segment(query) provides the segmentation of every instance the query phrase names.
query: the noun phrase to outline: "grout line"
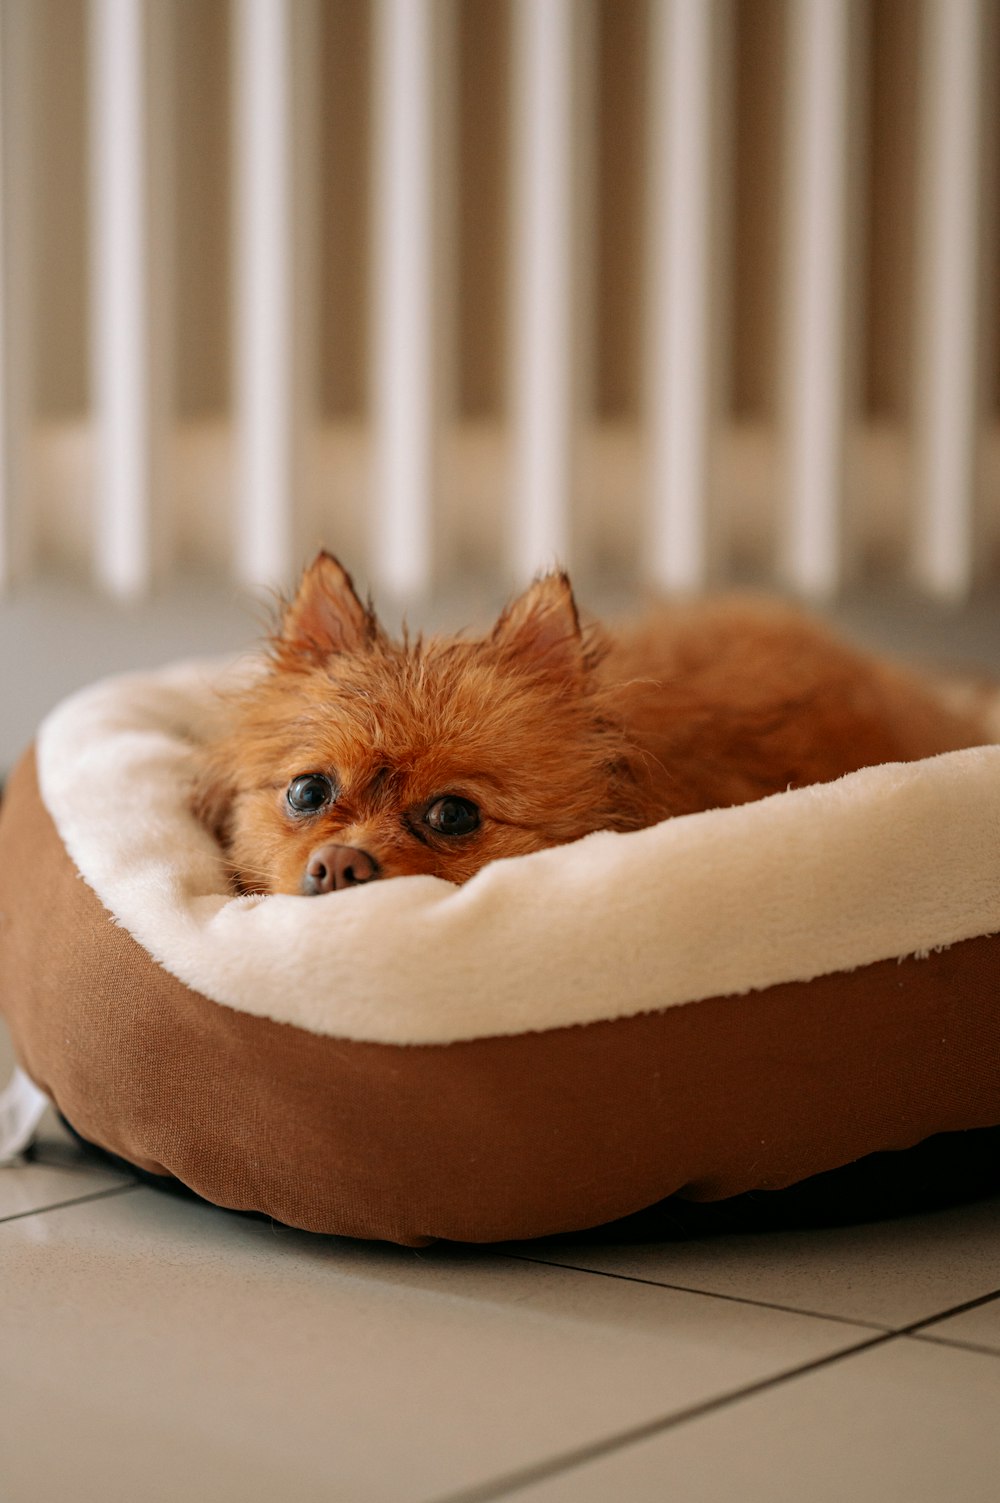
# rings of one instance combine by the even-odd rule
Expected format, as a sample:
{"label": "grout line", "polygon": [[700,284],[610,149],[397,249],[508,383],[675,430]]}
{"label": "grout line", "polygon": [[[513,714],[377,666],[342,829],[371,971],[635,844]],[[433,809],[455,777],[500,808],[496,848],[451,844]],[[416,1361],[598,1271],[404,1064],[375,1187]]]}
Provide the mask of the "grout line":
{"label": "grout line", "polygon": [[969,1300],[931,1316],[912,1323],[901,1329],[900,1334],[913,1335],[933,1325],[945,1320],[1000,1299],[1000,1288],[984,1295]]}
{"label": "grout line", "polygon": [[896,1340],[896,1332],[886,1331],[844,1349],[660,1418],[506,1474],[485,1483],[434,1499],[432,1503],[492,1503],[524,1488],[661,1434],[688,1422],[702,1417],[858,1354]]}
{"label": "grout line", "polygon": [[961,1340],[951,1337],[938,1336],[931,1334],[925,1335],[916,1333],[908,1338],[937,1346],[946,1346],[950,1348],[970,1351],[1000,1359],[1000,1348],[971,1341]]}
{"label": "grout line", "polygon": [[0,1216],[0,1224],[43,1214],[48,1212],[115,1196],[140,1188],[140,1184],[136,1181],[73,1197],[50,1204],[23,1211],[16,1212],[8,1215]]}
{"label": "grout line", "polygon": [[501,1256],[532,1263],[629,1282],[731,1302],[848,1325],[854,1328],[861,1327],[885,1334],[897,1334],[896,1330],[880,1322],[825,1312],[712,1290],[700,1289],[695,1287],[580,1265],[569,1264],[521,1254],[503,1253]]}

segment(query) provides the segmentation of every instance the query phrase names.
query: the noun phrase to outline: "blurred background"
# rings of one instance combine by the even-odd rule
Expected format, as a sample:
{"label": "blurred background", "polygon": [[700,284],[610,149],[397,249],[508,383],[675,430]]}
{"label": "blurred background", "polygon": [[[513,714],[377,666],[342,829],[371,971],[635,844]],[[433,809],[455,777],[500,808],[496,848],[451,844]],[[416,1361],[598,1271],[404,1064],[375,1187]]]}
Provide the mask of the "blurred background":
{"label": "blurred background", "polygon": [[878,644],[1000,667],[1000,300],[998,296],[999,0],[0,0],[0,770],[8,767],[46,709],[69,689],[115,669],[249,645],[261,633],[268,591],[286,589],[317,546],[333,549],[394,618],[449,625],[484,622],[509,590],[557,559],[570,565],[582,601],[604,610],[660,593],[751,583],[805,597]]}

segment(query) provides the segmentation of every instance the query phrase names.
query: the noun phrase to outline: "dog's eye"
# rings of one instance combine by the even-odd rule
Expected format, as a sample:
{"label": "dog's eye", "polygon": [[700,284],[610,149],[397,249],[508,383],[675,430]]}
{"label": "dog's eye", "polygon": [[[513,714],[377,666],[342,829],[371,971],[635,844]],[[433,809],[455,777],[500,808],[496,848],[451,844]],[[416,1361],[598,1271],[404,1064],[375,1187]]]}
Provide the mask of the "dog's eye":
{"label": "dog's eye", "polygon": [[298,776],[289,785],[286,796],[288,806],[297,814],[311,814],[317,812],[333,801],[335,794],[334,786],[329,778],[324,775],[312,773]]}
{"label": "dog's eye", "polygon": [[479,810],[475,804],[468,800],[454,796],[446,796],[435,801],[427,810],[424,817],[426,823],[438,834],[448,836],[462,836],[470,833],[478,827],[480,822]]}

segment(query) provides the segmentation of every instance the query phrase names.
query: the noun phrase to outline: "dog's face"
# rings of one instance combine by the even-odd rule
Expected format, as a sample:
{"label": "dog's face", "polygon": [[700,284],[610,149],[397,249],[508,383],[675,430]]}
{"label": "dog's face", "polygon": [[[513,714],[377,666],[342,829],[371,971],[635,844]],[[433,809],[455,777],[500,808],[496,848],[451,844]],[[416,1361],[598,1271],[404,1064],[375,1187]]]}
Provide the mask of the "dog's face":
{"label": "dog's face", "polygon": [[204,753],[195,805],[227,848],[234,876],[245,891],[314,894],[382,877],[429,873],[460,884],[491,860],[568,842],[598,828],[633,828],[644,821],[636,805],[620,731],[604,717],[591,679],[601,645],[592,633],[582,634],[568,581],[559,574],[538,581],[503,614],[489,637],[475,642],[452,636],[398,644],[389,640],[339,564],[325,553],[309,568],[272,644],[272,665],[263,680],[233,703],[229,732]]}

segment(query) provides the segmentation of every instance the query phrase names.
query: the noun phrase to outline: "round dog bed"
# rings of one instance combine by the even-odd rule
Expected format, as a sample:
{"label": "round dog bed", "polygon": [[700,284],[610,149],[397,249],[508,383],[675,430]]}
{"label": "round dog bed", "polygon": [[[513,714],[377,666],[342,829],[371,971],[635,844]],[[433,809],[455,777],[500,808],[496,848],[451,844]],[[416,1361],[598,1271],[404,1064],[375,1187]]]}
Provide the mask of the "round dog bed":
{"label": "round dog bed", "polygon": [[705,1202],[788,1186],[878,1151],[907,1148],[933,1135],[1000,1125],[1000,746],[989,745],[910,764],[866,769],[829,784],[496,863],[458,889],[430,876],[387,881],[317,897],[233,897],[227,890],[221,852],[187,809],[193,747],[211,726],[234,666],[189,664],[101,683],[59,706],[10,780],[0,815],[0,997],[22,1066],[83,1138],[156,1176],[172,1176],[211,1201],[317,1231],[419,1244],[435,1238],[492,1241],[583,1229],[629,1215],[672,1195]]}

